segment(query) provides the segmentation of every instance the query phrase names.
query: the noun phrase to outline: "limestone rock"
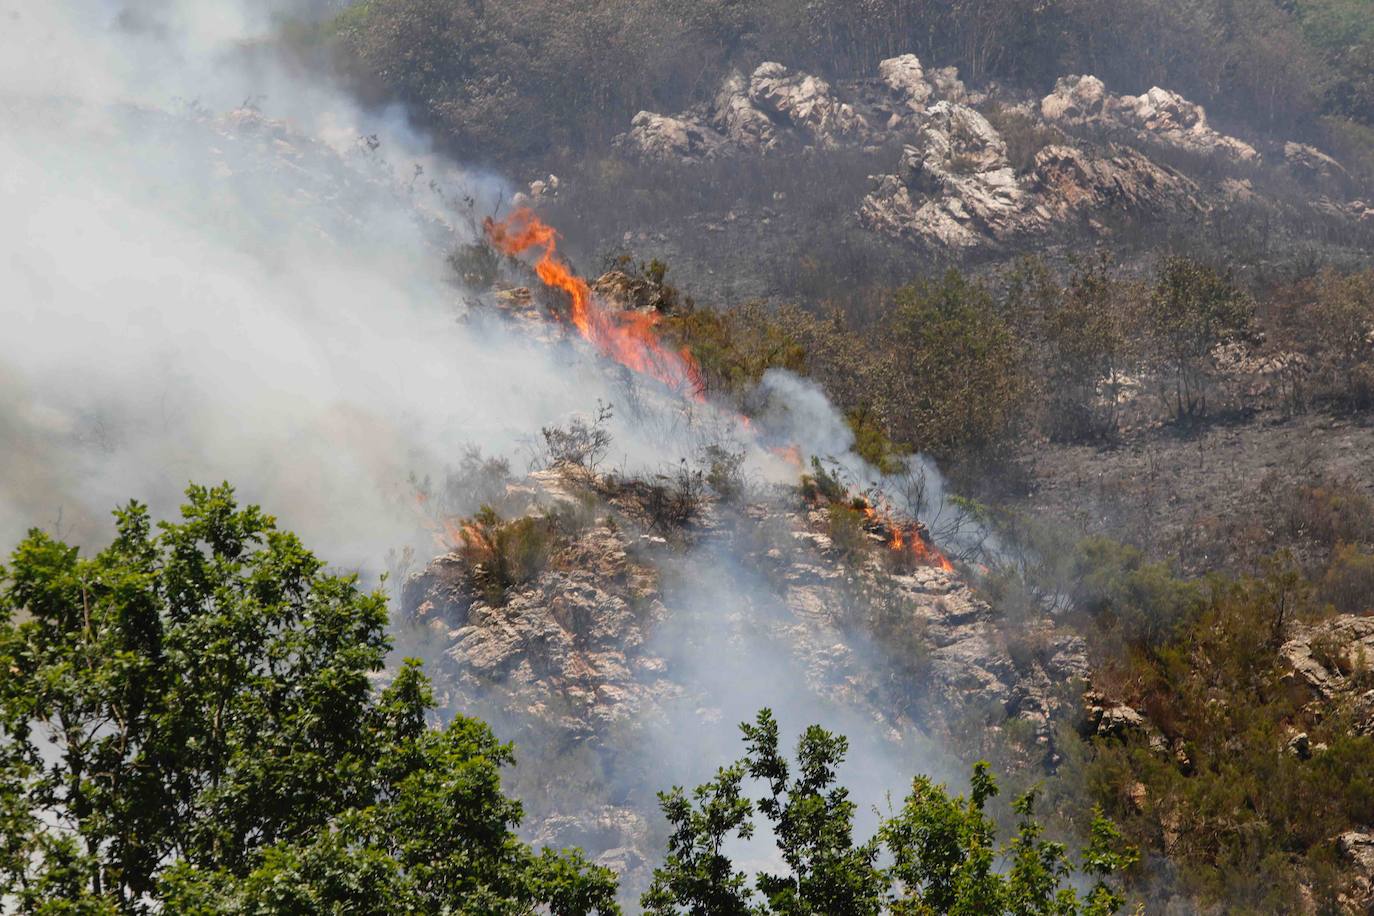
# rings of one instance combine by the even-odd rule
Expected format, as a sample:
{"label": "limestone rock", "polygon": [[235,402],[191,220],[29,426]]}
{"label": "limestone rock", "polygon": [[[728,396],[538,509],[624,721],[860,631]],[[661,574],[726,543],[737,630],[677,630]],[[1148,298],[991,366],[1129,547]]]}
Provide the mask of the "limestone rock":
{"label": "limestone rock", "polygon": [[920,113],[926,111],[926,103],[931,97],[934,90],[926,80],[923,66],[915,54],[905,54],[881,61],[878,67],[879,77],[890,93],[909,111]]}
{"label": "limestone rock", "polygon": [[[1012,651],[996,613],[955,573],[927,565],[893,570],[876,521],[874,551],[857,558],[842,551],[827,534],[828,514],[769,501],[730,515],[707,505],[693,529],[698,551],[708,555],[714,544],[742,568],[763,571],[759,586],[730,591],[728,611],[710,616],[711,661],[743,644],[782,654],[797,676],[796,689],[872,723],[896,745],[921,735],[939,735],[944,742],[993,740],[982,729],[968,730],[967,721],[1018,719],[1031,725],[1036,753],[1052,758],[1055,725],[1074,708],[1063,686],[1088,677],[1085,641],[1046,622],[1033,626],[1034,652]],[[668,593],[661,584],[671,568],[673,581],[698,582],[705,570],[685,571],[674,544],[639,527],[631,483],[605,497],[613,520],[597,519],[570,538],[536,578],[511,588],[498,603],[473,586],[473,572],[460,554],[444,554],[405,584],[401,602],[407,614],[432,639],[430,671],[444,710],[482,715],[521,746],[523,762],[540,753],[557,762],[592,759],[611,770],[653,745],[641,735],[691,708],[699,720],[712,721],[721,715],[694,662],[680,657],[673,634],[697,613],[696,587]],[[537,843],[581,845],[593,859],[617,870],[631,887],[642,888],[656,854],[644,825],[655,816],[654,783],[631,792],[617,782],[615,799],[548,793],[530,813],[528,827]],[[910,636],[910,663],[896,667],[874,657],[872,646],[856,635],[858,606]],[[612,486],[545,470],[509,487],[531,508],[577,498],[576,488]]]}
{"label": "limestone rock", "polygon": [[1041,114],[1048,121],[1073,125],[1098,124],[1129,129],[1167,145],[1200,153],[1217,155],[1237,161],[1258,162],[1259,154],[1251,145],[1237,138],[1222,134],[1210,127],[1205,109],[1174,92],[1156,86],[1140,96],[1117,96],[1108,92],[1102,81],[1092,76],[1073,75],[1061,78],[1052,93],[1041,101]]}
{"label": "limestone rock", "polygon": [[668,160],[677,159],[700,159],[712,157],[718,152],[722,141],[711,128],[688,117],[673,117],[640,110],[631,123],[631,131],[616,139],[620,148],[641,156]]}
{"label": "limestone rock", "polygon": [[869,133],[868,125],[850,104],[840,101],[835,95],[829,83],[817,76],[791,71],[780,63],[766,61],[755,70],[749,81],[748,97],[757,107],[773,118],[800,130],[814,142],[826,146],[835,146],[845,139],[861,139]]}
{"label": "limestone rock", "polygon": [[1305,144],[1289,141],[1284,144],[1284,157],[1286,165],[1301,177],[1328,180],[1347,177],[1348,173],[1340,162],[1315,147]]}
{"label": "limestone rock", "polygon": [[740,72],[734,71],[725,79],[714,100],[712,123],[724,136],[726,140],[742,148],[764,152],[775,148],[779,145],[778,129],[773,120],[758,107],[750,97],[750,84]]}
{"label": "limestone rock", "polygon": [[1356,734],[1374,734],[1374,690],[1369,687],[1369,673],[1374,670],[1374,617],[1344,615],[1312,625],[1296,626],[1281,649],[1281,655],[1291,670],[1290,679],[1295,685],[1306,690],[1311,699],[1310,710],[1318,720],[1338,707],[1349,708]]}

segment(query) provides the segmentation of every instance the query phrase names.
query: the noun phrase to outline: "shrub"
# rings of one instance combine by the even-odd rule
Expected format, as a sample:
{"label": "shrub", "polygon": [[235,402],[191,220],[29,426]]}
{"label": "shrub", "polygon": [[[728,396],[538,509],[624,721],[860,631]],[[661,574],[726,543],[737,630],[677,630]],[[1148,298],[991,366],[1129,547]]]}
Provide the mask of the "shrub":
{"label": "shrub", "polygon": [[505,522],[490,506],[485,506],[475,516],[461,524],[459,531],[459,553],[466,561],[472,581],[490,604],[499,605],[505,602],[510,589],[528,583],[545,569],[556,547],[556,540],[549,518],[524,517]]}
{"label": "shrub", "polygon": [[952,270],[937,281],[925,281],[897,291],[891,311],[875,334],[873,358],[881,364],[874,382],[897,440],[938,456],[963,456],[996,462],[1006,456],[1021,428],[1032,387],[1023,348],[999,313],[987,288]]}
{"label": "shrub", "polygon": [[848,489],[839,478],[838,471],[828,470],[818,457],[812,455],[812,474],[802,474],[800,487],[803,498],[809,503],[818,503],[823,501],[829,503],[842,503],[848,498]]}
{"label": "shrub", "polygon": [[1146,313],[1147,331],[1151,339],[1153,355],[1171,383],[1166,399],[1170,401],[1177,419],[1193,418],[1206,413],[1208,391],[1211,383],[1214,351],[1221,345],[1237,339],[1248,330],[1253,316],[1253,303],[1226,275],[1186,257],[1174,256],[1165,259],[1158,269]]}
{"label": "shrub", "polygon": [[659,475],[656,482],[648,485],[643,498],[643,506],[647,514],[651,527],[665,534],[677,532],[696,518],[705,503],[705,477],[702,471],[689,468],[684,460],[672,476]]}
{"label": "shrub", "polygon": [[982,113],[1006,143],[1008,161],[1019,176],[1028,173],[1034,165],[1037,154],[1046,147],[1067,142],[1067,138],[1061,131],[1038,120],[1019,110],[1009,108],[996,101],[982,108]]}
{"label": "shrub", "polygon": [[742,473],[745,456],[744,450],[734,451],[722,446],[713,444],[704,449],[704,455],[706,467],[705,482],[718,497],[727,502],[738,500],[745,494],[745,483]]}
{"label": "shrub", "polygon": [[1374,542],[1374,503],[1366,493],[1351,481],[1333,479],[1314,484],[1293,486],[1279,502],[1282,523],[1291,537],[1310,541],[1327,551],[1340,544],[1365,544]]}
{"label": "shrub", "polygon": [[1338,546],[1318,586],[1318,597],[1340,613],[1362,614],[1374,609],[1374,555],[1362,551],[1353,545],[1346,544]]}
{"label": "shrub", "polygon": [[849,559],[856,559],[872,548],[872,541],[864,527],[865,516],[863,512],[845,504],[833,503],[827,508],[827,532],[836,549]]}
{"label": "shrub", "polygon": [[575,417],[565,426],[551,426],[542,428],[541,432],[544,443],[545,460],[550,466],[594,472],[608,453],[612,442],[612,437],[607,427],[612,417],[612,405],[603,403],[598,400],[596,413],[590,418]]}

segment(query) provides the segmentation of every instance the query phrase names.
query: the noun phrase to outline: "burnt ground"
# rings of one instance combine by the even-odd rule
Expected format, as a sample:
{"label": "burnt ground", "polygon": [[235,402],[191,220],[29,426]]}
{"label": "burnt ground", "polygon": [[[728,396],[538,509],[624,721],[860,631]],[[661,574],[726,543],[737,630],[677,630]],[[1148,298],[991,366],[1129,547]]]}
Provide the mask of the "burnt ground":
{"label": "burnt ground", "polygon": [[1352,503],[1374,498],[1374,422],[1319,413],[1287,416],[1276,410],[1261,412],[1242,422],[1218,422],[1192,430],[1166,426],[1143,430],[1114,447],[1039,445],[1026,455],[1032,485],[1022,508],[1062,524],[1077,535],[1101,534],[1139,547],[1154,556],[1173,560],[1189,573],[1221,569],[1247,570],[1276,547],[1290,546],[1304,559],[1319,563],[1337,540],[1364,540],[1367,535],[1353,518]]}

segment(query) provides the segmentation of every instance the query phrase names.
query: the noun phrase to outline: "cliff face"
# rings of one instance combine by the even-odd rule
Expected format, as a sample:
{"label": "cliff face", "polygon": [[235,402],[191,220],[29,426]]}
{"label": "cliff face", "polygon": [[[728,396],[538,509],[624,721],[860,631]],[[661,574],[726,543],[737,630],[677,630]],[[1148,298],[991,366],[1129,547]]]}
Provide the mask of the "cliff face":
{"label": "cliff face", "polygon": [[787,487],[728,504],[707,493],[682,524],[657,525],[642,484],[556,469],[537,473],[509,490],[527,517],[594,504],[533,577],[496,599],[478,589],[472,559],[461,550],[437,557],[404,587],[404,612],[424,634],[443,705],[455,712],[478,712],[498,722],[521,750],[516,782],[530,781],[531,826],[535,838],[583,845],[592,856],[624,873],[631,894],[646,882],[658,841],[655,790],[705,777],[737,751],[730,740],[734,724],[762,705],[842,723],[871,756],[895,761],[897,785],[860,785],[864,791],[901,790],[903,781],[953,747],[975,753],[1013,720],[1034,736],[1031,765],[1054,765],[1054,724],[1072,713],[1088,672],[1082,639],[1047,625],[1009,637],[992,611],[956,572],[917,562],[894,563],[884,522],[867,523],[857,544],[834,533],[828,510]]}

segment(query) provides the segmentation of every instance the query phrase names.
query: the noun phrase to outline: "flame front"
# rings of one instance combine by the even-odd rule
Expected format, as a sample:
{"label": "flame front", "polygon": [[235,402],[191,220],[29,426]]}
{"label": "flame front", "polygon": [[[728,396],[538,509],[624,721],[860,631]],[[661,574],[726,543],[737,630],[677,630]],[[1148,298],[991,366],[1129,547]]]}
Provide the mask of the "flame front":
{"label": "flame front", "polygon": [[865,518],[888,534],[888,547],[895,553],[900,553],[909,549],[915,561],[921,565],[937,567],[947,572],[954,572],[954,567],[947,557],[923,536],[919,525],[912,523],[904,526],[898,522],[886,511],[881,511],[870,502],[861,507]]}
{"label": "flame front", "polygon": [[557,232],[538,218],[530,208],[518,208],[506,220],[498,222],[488,217],[484,224],[489,240],[498,250],[508,255],[522,254],[532,249],[543,249],[533,268],[544,285],[567,292],[571,299],[571,322],[581,336],[595,345],[602,354],[638,373],[651,377],[700,401],[704,398],[704,388],[698,364],[687,349],[675,351],[663,346],[654,330],[660,316],[656,313],[608,311],[597,304],[587,283],[571,271],[557,255]]}

